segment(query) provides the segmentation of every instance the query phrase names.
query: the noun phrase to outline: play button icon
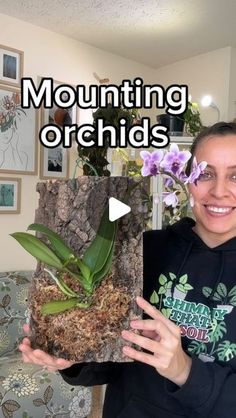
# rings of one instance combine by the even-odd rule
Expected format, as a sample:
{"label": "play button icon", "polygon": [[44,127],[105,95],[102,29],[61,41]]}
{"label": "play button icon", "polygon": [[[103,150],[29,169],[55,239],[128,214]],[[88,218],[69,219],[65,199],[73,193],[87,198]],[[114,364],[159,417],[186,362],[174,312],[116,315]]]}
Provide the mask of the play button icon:
{"label": "play button icon", "polygon": [[127,214],[131,211],[131,207],[125,204],[119,200],[113,197],[112,197],[110,198],[109,199],[109,221],[112,222],[118,219]]}

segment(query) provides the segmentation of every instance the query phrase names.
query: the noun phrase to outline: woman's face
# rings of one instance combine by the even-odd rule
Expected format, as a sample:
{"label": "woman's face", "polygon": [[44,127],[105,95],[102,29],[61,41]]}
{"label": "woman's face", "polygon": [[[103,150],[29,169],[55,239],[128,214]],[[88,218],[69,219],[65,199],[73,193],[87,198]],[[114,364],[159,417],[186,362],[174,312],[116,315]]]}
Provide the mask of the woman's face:
{"label": "woman's face", "polygon": [[194,229],[208,246],[214,247],[228,240],[236,235],[236,134],[224,136],[216,136],[205,139],[197,147],[195,155],[198,162],[205,161],[209,163],[197,183],[197,185],[193,184],[189,185],[189,190],[193,197],[194,201],[193,212],[196,219],[196,225]]}

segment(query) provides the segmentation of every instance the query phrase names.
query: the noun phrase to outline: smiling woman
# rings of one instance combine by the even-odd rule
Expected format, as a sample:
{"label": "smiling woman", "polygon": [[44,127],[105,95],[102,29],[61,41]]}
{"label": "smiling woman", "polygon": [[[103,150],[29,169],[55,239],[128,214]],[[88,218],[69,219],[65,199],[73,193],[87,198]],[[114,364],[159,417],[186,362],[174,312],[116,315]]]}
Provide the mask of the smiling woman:
{"label": "smiling woman", "polygon": [[198,144],[195,143],[195,153],[197,160],[206,159],[208,163],[207,167],[200,177],[198,183],[189,185],[190,192],[192,193],[194,204],[192,209],[197,222],[195,228],[196,233],[211,247],[218,245],[232,238],[236,235],[236,214],[235,210],[236,204],[236,128],[233,124],[233,129],[228,129],[228,124],[217,124],[215,129],[218,129],[215,134],[209,130],[209,136],[200,136]]}

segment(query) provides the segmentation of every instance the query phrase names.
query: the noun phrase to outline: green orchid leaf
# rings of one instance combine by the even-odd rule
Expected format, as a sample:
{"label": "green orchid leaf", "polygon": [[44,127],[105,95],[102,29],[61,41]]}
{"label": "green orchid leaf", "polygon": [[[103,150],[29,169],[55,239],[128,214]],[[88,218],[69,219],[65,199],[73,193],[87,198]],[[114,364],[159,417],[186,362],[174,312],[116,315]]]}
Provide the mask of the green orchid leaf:
{"label": "green orchid leaf", "polygon": [[112,266],[112,262],[115,249],[115,239],[117,232],[118,225],[116,221],[114,227],[115,227],[114,238],[112,242],[112,246],[111,246],[109,254],[108,253],[107,258],[101,270],[98,271],[93,273],[92,275],[92,279],[95,285],[98,281],[100,282],[101,280],[107,276],[110,271]]}
{"label": "green orchid leaf", "polygon": [[30,230],[36,231],[46,235],[52,246],[58,256],[64,262],[70,259],[72,257],[70,256],[75,257],[75,255],[72,250],[68,247],[59,235],[45,226],[40,224],[32,223],[34,224],[29,225],[27,229]]}
{"label": "green orchid leaf", "polygon": [[48,315],[57,314],[65,311],[72,308],[76,307],[78,302],[78,298],[71,298],[67,300],[62,300],[52,301],[45,304],[41,307],[41,313],[44,315]]}
{"label": "green orchid leaf", "polygon": [[88,280],[90,276],[90,271],[83,261],[76,257],[75,253],[67,245],[58,234],[43,225],[34,223],[34,224],[29,225],[28,229],[36,231],[45,234],[52,246],[55,251],[56,255],[67,265],[69,271],[73,269],[73,265],[78,266],[84,278]]}
{"label": "green orchid leaf", "polygon": [[85,252],[83,256],[83,261],[90,270],[93,277],[97,273],[103,268],[106,263],[115,240],[116,230],[116,226],[117,222],[110,222],[108,215],[108,206],[104,212],[95,238]]}
{"label": "green orchid leaf", "polygon": [[9,234],[18,241],[23,248],[27,251],[34,257],[45,264],[55,268],[59,270],[61,270],[63,266],[60,259],[56,256],[50,248],[38,238],[30,234],[23,232],[15,232],[17,233]]}
{"label": "green orchid leaf", "polygon": [[89,268],[85,263],[83,260],[77,258],[76,260],[76,264],[77,264],[82,274],[86,281],[89,281],[91,274],[91,272]]}
{"label": "green orchid leaf", "polygon": [[115,245],[113,245],[109,255],[102,269],[93,275],[91,276],[92,282],[94,287],[98,286],[99,283],[108,275],[110,271],[112,266],[112,262],[113,258],[114,250]]}

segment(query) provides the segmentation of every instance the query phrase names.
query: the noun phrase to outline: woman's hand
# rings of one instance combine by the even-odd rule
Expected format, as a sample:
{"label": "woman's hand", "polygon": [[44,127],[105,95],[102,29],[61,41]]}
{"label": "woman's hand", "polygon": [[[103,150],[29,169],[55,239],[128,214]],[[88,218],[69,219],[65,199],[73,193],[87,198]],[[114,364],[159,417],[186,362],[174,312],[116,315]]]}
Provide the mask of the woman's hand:
{"label": "woman's hand", "polygon": [[190,357],[183,351],[181,343],[181,333],[180,328],[164,316],[156,309],[141,297],[137,297],[137,303],[139,307],[143,309],[145,313],[149,315],[152,319],[140,320],[131,321],[130,325],[133,329],[142,331],[142,335],[138,335],[131,331],[122,331],[122,337],[126,340],[133,343],[150,352],[150,354],[140,351],[128,346],[123,346],[123,353],[127,356],[133,359],[155,367],[158,373],[173,382],[179,386],[182,386],[186,381],[190,372],[192,361]]}
{"label": "woman's hand", "polygon": [[[19,346],[19,350],[20,350],[22,354],[22,358],[25,363],[31,363],[43,366],[46,366],[49,371],[53,371],[62,370],[71,367],[73,363],[62,358],[58,358],[51,356],[43,351],[39,349],[32,349],[29,338],[25,337]],[[23,327],[24,333],[25,331],[28,335],[30,332],[29,326],[26,323]]]}

